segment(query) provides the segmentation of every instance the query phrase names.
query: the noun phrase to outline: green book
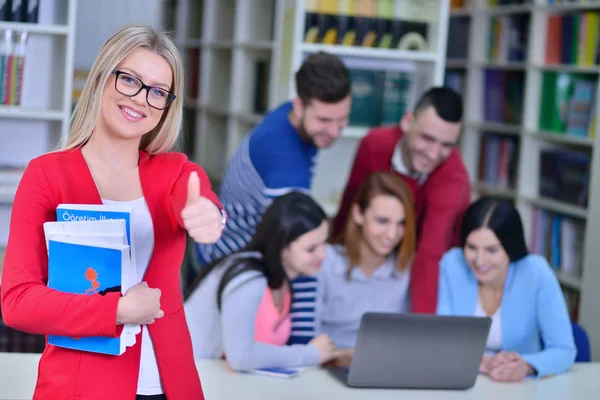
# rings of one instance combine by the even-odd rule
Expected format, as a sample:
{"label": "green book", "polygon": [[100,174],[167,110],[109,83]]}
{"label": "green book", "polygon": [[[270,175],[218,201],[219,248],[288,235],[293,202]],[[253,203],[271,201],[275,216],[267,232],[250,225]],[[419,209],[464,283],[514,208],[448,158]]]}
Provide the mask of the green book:
{"label": "green book", "polygon": [[382,96],[380,125],[394,125],[399,123],[407,108],[407,102],[413,80],[411,73],[396,71],[386,71],[383,76],[383,90]]}

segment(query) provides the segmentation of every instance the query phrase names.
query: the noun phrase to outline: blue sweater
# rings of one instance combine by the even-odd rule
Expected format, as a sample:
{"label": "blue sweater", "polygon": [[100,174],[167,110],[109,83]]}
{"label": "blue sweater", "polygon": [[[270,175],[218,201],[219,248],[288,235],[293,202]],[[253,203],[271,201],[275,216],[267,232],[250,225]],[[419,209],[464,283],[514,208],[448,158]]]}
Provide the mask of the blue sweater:
{"label": "blue sweater", "polygon": [[[502,338],[502,350],[518,352],[537,372],[537,378],[566,372],[574,363],[576,352],[571,324],[563,295],[558,280],[546,260],[538,255],[531,254],[518,261],[510,264],[501,302]],[[445,253],[440,262],[438,305],[437,314],[470,316],[474,315],[479,293],[477,280],[467,263],[462,249],[454,248]]]}

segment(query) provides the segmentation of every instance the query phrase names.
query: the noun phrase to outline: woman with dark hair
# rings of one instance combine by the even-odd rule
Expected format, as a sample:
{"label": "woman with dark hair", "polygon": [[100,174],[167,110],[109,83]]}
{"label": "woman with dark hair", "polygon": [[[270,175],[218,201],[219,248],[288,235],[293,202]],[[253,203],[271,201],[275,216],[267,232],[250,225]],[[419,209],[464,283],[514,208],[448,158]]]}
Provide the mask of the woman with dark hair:
{"label": "woman with dark hair", "polygon": [[253,237],[245,248],[207,265],[198,276],[186,297],[185,312],[192,339],[195,358],[220,358],[224,356],[235,370],[275,367],[296,367],[317,365],[328,361],[333,357],[335,348],[331,340],[324,335],[315,338],[305,345],[286,346],[291,330],[290,308],[292,298],[290,280],[302,275],[317,275],[324,257],[329,228],[326,215],[312,198],[300,192],[292,192],[275,199],[265,212]]}
{"label": "woman with dark hair", "polygon": [[390,312],[401,313],[410,311],[409,296],[410,268],[414,254],[416,238],[415,215],[411,193],[407,185],[398,177],[386,172],[377,172],[368,176],[360,187],[350,208],[350,212],[341,236],[336,238],[327,249],[327,255],[318,277],[318,295],[317,306],[318,318],[317,331],[329,335],[338,348],[351,349],[337,354],[344,359],[351,354],[351,350],[355,345],[361,318],[365,312]]}
{"label": "woman with dark hair", "polygon": [[461,248],[450,249],[441,259],[440,266],[438,315],[490,316],[492,322],[480,371],[499,381],[520,381],[527,376],[542,377],[566,372],[574,362],[576,354],[571,324],[563,295],[557,279],[545,258],[539,255],[529,254],[525,243],[523,226],[519,213],[509,201],[483,197],[472,204],[465,213],[461,229]]}

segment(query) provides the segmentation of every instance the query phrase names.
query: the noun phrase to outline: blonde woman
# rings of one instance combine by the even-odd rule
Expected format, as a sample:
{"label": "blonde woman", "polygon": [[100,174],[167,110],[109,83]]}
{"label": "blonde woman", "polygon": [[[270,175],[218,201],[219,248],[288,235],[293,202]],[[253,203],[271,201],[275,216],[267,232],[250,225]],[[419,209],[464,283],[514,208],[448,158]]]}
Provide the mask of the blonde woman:
{"label": "blonde woman", "polygon": [[[118,336],[126,322],[144,325],[135,345],[120,356],[83,352],[47,345],[41,358],[34,398],[47,399],[203,399],[203,393],[193,357],[192,345],[183,310],[179,271],[186,243],[186,230],[197,243],[210,243],[219,239],[224,223],[224,213],[204,171],[181,154],[169,151],[178,139],[181,124],[184,74],[180,55],[170,38],[147,27],[129,26],[118,31],[106,42],[95,62],[75,112],[71,132],[65,148],[36,158],[29,163],[15,197],[2,280],[1,303],[5,324],[30,333],[76,336]],[[114,204],[126,203],[132,206],[132,231],[136,244],[136,267],[140,283],[133,287],[123,296],[118,293],[84,296],[62,293],[47,287],[48,268],[43,229],[43,222],[55,220],[55,209],[61,203]]]}

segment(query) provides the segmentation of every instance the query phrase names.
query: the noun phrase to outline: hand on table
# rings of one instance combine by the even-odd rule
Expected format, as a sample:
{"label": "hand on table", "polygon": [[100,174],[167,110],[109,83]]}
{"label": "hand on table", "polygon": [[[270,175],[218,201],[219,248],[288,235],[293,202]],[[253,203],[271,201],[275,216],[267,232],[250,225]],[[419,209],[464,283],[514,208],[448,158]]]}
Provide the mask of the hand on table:
{"label": "hand on table", "polygon": [[326,335],[320,335],[313,338],[308,344],[316,347],[319,353],[320,357],[320,363],[323,364],[328,362],[334,358],[335,354],[336,347],[334,342]]}
{"label": "hand on table", "polygon": [[334,361],[336,366],[343,367],[350,367],[350,365],[352,361],[354,349],[350,348],[351,349],[341,349],[335,350]]}
{"label": "hand on table", "polygon": [[198,243],[213,243],[217,241],[221,235],[222,231],[222,216],[218,207],[208,199],[201,196],[200,185],[200,181],[197,172],[193,171],[190,175],[188,181],[188,185],[187,202],[181,213],[185,229],[193,240]]}
{"label": "hand on table", "polygon": [[517,382],[521,381],[527,376],[535,373],[534,369],[516,352],[501,352],[494,356],[484,356],[484,357],[480,366],[480,372],[486,374],[496,381],[505,382]]}

